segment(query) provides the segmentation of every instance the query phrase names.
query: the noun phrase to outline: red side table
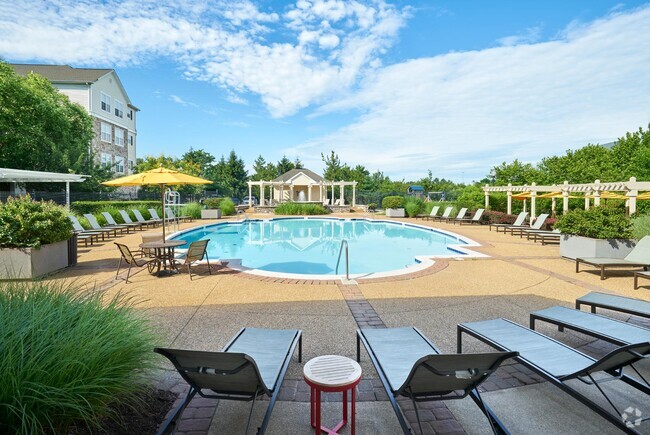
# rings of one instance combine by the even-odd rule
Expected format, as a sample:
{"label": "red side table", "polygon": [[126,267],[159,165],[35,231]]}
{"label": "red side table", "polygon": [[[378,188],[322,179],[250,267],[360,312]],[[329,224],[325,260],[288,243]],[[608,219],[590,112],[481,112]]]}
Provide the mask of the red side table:
{"label": "red side table", "polygon": [[[304,368],[304,380],[311,388],[311,425],[315,430],[315,434],[319,435],[323,432],[332,435],[337,435],[339,430],[347,424],[348,418],[348,391],[351,391],[351,408],[350,425],[351,435],[355,435],[355,422],[356,388],[361,379],[362,373],[360,365],[355,361],[346,357],[334,355],[327,355],[317,357],[307,362]],[[343,419],[333,428],[328,428],[321,425],[321,392],[342,392],[343,402]]]}

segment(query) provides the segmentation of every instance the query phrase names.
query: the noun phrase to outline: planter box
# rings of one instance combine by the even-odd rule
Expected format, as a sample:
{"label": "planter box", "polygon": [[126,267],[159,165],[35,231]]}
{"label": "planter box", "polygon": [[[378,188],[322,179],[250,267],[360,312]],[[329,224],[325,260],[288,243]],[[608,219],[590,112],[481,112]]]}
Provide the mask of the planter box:
{"label": "planter box", "polygon": [[39,277],[64,268],[68,266],[68,241],[62,241],[57,243],[41,246],[41,249],[27,248],[0,248],[0,279],[31,279]]}
{"label": "planter box", "polygon": [[405,217],[405,209],[403,208],[391,209],[389,208],[385,210],[385,213],[386,217],[401,218]]}
{"label": "planter box", "polygon": [[220,219],[222,215],[222,210],[220,209],[202,209],[201,212],[201,219]]}
{"label": "planter box", "polygon": [[565,258],[574,259],[580,257],[596,257],[619,258],[624,258],[636,245],[637,241],[630,239],[594,239],[585,237],[570,235],[562,235],[560,241],[560,255]]}

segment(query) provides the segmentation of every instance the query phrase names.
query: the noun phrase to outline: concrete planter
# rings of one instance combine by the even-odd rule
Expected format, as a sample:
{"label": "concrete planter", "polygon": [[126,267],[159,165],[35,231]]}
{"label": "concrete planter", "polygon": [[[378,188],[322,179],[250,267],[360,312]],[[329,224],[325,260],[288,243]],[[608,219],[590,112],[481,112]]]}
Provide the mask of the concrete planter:
{"label": "concrete planter", "polygon": [[405,210],[404,208],[400,208],[394,209],[389,208],[385,210],[385,213],[386,217],[401,218],[405,217]]}
{"label": "concrete planter", "polygon": [[584,258],[591,257],[624,258],[635,246],[638,241],[630,239],[597,239],[565,234],[560,238],[560,255],[565,258],[574,259],[580,257]]}
{"label": "concrete planter", "polygon": [[202,209],[201,212],[201,219],[220,219],[222,215],[222,210],[218,208],[219,209]]}
{"label": "concrete planter", "polygon": [[69,265],[68,256],[68,240],[41,246],[41,249],[27,248],[0,248],[0,279],[31,279],[43,276],[50,273],[64,268]]}

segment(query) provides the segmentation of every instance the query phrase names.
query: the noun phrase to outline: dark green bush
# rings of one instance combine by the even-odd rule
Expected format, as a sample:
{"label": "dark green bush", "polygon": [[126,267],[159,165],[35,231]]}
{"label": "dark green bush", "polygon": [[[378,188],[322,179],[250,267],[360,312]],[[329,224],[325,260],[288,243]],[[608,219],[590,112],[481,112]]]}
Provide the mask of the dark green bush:
{"label": "dark green bush", "polygon": [[425,208],[424,203],[421,199],[410,197],[404,201],[404,206],[406,214],[410,217],[414,217],[423,212]]}
{"label": "dark green bush", "polygon": [[278,215],[318,215],[329,214],[330,210],[326,208],[319,204],[304,204],[292,202],[284,202],[276,207],[274,213]]}
{"label": "dark green bush", "polygon": [[32,200],[30,195],[13,198],[9,197],[6,203],[0,205],[0,246],[11,248],[29,247],[38,248],[42,245],[54,243],[70,239],[73,232],[71,223],[64,208],[52,202],[36,201]]}
{"label": "dark green bush", "polygon": [[135,393],[148,381],[149,372],[152,368],[154,339],[148,322],[135,311],[132,301],[119,295],[107,301],[99,291],[85,291],[70,285],[44,281],[34,283],[18,282],[0,283],[0,317],[2,321],[0,334],[0,432],[25,434],[66,433],[71,424],[83,424],[96,429],[101,418],[110,416],[115,404],[137,406]]}
{"label": "dark green bush", "polygon": [[385,209],[389,208],[392,209],[400,208],[402,207],[404,202],[404,198],[400,196],[388,196],[383,198],[382,203],[382,207]]}
{"label": "dark green bush", "polygon": [[209,198],[204,200],[203,199],[203,204],[206,208],[211,209],[215,209],[219,208],[221,201],[225,198]]}
{"label": "dark green bush", "polygon": [[193,218],[194,219],[200,219],[202,207],[199,203],[188,203],[181,208],[181,215],[184,216],[189,216]]}
{"label": "dark green bush", "polygon": [[377,204],[375,203],[369,203],[367,206],[368,211],[374,212],[376,210],[377,206]]}
{"label": "dark green bush", "polygon": [[646,236],[650,235],[650,215],[639,215],[633,219],[633,237],[639,240]]}
{"label": "dark green bush", "polygon": [[231,199],[229,198],[225,198],[220,202],[219,207],[222,211],[222,215],[226,216],[233,215],[236,213],[236,209],[235,205]]}
{"label": "dark green bush", "polygon": [[554,228],[559,230],[565,234],[601,239],[618,238],[632,238],[632,223],[630,219],[626,217],[622,210],[606,206],[592,207],[588,210],[577,210],[571,211],[557,219]]}
{"label": "dark green bush", "polygon": [[161,201],[150,200],[146,201],[75,201],[71,203],[71,211],[78,215],[82,215],[86,213],[99,214],[109,208],[129,210],[142,207],[147,208],[153,208],[157,207],[160,208]]}

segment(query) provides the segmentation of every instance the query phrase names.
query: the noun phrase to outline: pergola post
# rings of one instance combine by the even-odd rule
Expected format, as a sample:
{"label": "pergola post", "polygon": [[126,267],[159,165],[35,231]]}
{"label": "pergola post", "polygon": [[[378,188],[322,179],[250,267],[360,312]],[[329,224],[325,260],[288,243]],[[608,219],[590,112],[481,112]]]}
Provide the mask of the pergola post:
{"label": "pergola post", "polygon": [[488,186],[487,183],[484,190],[485,198],[485,208],[488,209],[489,207],[489,191],[487,190]]}
{"label": "pergola post", "polygon": [[284,182],[282,182],[282,184],[280,186],[280,197],[279,201],[280,203],[284,202]]}
{"label": "pergola post", "polygon": [[264,188],[264,181],[260,181],[259,183],[260,193],[260,200],[259,205],[262,206],[264,205],[264,193],[265,195]]}
{"label": "pergola post", "polygon": [[590,206],[590,197],[589,199],[590,190],[589,190],[585,192],[584,207],[585,210],[589,210]]}
{"label": "pergola post", "polygon": [[507,214],[510,215],[512,214],[512,184],[510,183],[508,183],[507,198]]}
{"label": "pergola post", "polygon": [[[594,189],[593,193],[594,199],[594,206],[600,206],[600,190],[598,186],[597,185]],[[598,185],[600,184],[600,180],[595,180],[595,184]]]}
{"label": "pergola post", "polygon": [[569,196],[568,185],[568,181],[564,181],[564,188],[562,189],[563,201],[563,214],[567,213],[569,209]]}
{"label": "pergola post", "polygon": [[336,205],[335,202],[335,186],[333,181],[331,184],[332,191],[331,204],[332,206]]}
{"label": "pergola post", "polygon": [[322,180],[319,184],[320,200],[321,204],[322,203],[324,202],[323,193],[323,185]]}
{"label": "pergola post", "polygon": [[312,202],[312,185],[311,182],[308,186],[308,202]]}
{"label": "pergola post", "polygon": [[[531,190],[530,195],[531,200],[531,204],[530,208],[531,208],[530,212],[531,216],[530,221],[531,225],[535,221],[536,217],[536,193],[538,193],[534,190]],[[531,186],[535,186],[537,184],[532,182]]]}
{"label": "pergola post", "polygon": [[[626,196],[628,196],[628,212],[630,216],[636,213],[636,204],[638,193],[638,189],[632,189],[627,192]],[[630,183],[636,183],[636,179],[635,177],[631,177],[630,179]]]}
{"label": "pergola post", "polygon": [[553,197],[551,203],[551,217],[554,218],[555,218],[556,214],[556,210],[557,206],[556,199],[557,198]]}
{"label": "pergola post", "polygon": [[340,193],[340,201],[339,205],[341,206],[345,205],[344,192],[344,183],[342,182],[341,181],[339,185]]}
{"label": "pergola post", "polygon": [[249,198],[248,205],[250,209],[252,206],[252,182],[249,181],[248,184],[249,190],[249,194],[248,196]]}
{"label": "pergola post", "polygon": [[356,181],[355,181],[352,186],[353,191],[352,198],[352,207],[356,207]]}
{"label": "pergola post", "polygon": [[65,183],[66,187],[66,208],[69,212],[70,210],[70,183],[68,182]]}

